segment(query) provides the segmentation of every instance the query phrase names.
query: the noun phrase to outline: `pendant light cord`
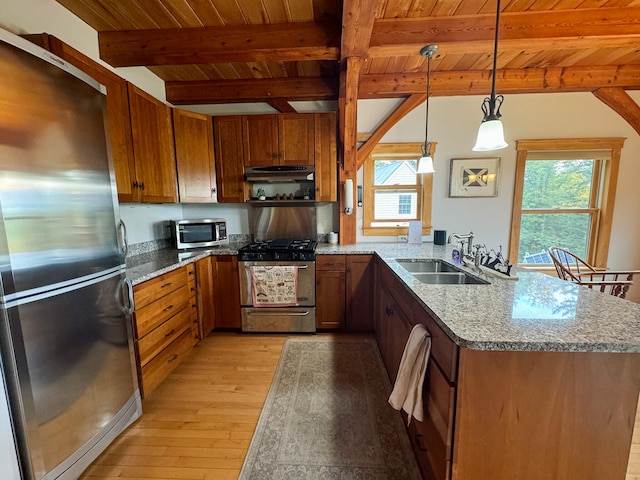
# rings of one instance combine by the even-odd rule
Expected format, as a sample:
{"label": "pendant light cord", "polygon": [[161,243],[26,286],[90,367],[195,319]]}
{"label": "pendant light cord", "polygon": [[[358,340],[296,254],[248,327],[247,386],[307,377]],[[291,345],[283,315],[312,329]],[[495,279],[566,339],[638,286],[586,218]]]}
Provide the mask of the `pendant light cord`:
{"label": "pendant light cord", "polygon": [[426,99],[426,109],[425,132],[425,141],[423,151],[423,156],[429,156],[428,145],[428,130],[429,108],[430,86],[430,64],[432,55],[428,55],[427,60],[427,76]]}
{"label": "pendant light cord", "polygon": [[491,114],[494,114],[495,104],[495,97],[496,99],[495,90],[497,67],[498,42],[499,30],[500,8],[500,0],[497,0],[496,18],[495,27],[494,49],[493,54],[493,70],[492,77],[491,104]]}

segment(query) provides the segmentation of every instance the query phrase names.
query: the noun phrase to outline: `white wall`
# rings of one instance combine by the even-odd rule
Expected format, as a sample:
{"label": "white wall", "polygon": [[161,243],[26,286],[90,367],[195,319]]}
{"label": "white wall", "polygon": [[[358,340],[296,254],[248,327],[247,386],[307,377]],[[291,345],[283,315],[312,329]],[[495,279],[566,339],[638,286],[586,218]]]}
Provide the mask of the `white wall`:
{"label": "white wall", "polygon": [[[506,249],[508,241],[515,166],[515,141],[520,139],[614,136],[627,138],[622,153],[609,259],[610,268],[640,269],[640,189],[636,185],[640,172],[640,139],[637,133],[619,116],[589,93],[566,93],[568,94],[507,95],[502,110],[508,149],[479,155],[471,151],[482,115],[480,108],[483,96],[436,98],[430,100],[429,140],[437,142],[433,198],[433,227],[451,232],[474,232],[478,241],[491,246],[503,245]],[[0,26],[15,33],[50,33],[91,57],[98,60],[97,33],[53,0],[0,0]],[[130,243],[149,240],[160,234],[156,225],[159,220],[173,218],[181,212],[183,216],[227,216],[231,223],[230,233],[248,233],[248,219],[245,206],[124,205],[122,213],[129,226]],[[498,197],[465,199],[447,197],[449,158],[491,156],[498,154],[503,159]],[[424,105],[405,117],[383,138],[383,142],[415,142],[424,140]],[[361,100],[358,104],[358,132],[369,132],[382,122],[389,111],[399,100]],[[166,99],[162,81],[145,68],[117,68],[116,73],[162,100]],[[324,233],[337,228],[336,206],[319,208],[318,232]],[[241,113],[246,106],[226,106],[193,107],[207,113]],[[324,110],[327,104],[306,102],[299,105],[302,110],[320,107]],[[640,301],[640,286],[634,285],[632,292],[636,301]],[[358,241],[378,241],[382,239],[358,236]],[[629,92],[637,103],[640,99],[640,92]],[[356,212],[361,226],[362,211],[359,207]],[[255,110],[264,111],[264,106],[254,106]]]}

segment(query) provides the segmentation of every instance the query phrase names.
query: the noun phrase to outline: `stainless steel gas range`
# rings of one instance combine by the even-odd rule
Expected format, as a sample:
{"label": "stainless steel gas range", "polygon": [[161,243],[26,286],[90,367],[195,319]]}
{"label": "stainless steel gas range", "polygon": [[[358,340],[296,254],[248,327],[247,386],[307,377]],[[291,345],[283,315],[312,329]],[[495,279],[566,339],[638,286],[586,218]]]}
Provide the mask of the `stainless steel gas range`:
{"label": "stainless steel gas range", "polygon": [[275,240],[257,241],[242,248],[238,251],[241,304],[242,328],[243,332],[305,332],[310,333],[316,331],[315,301],[315,255],[316,241],[305,239],[273,239]]}

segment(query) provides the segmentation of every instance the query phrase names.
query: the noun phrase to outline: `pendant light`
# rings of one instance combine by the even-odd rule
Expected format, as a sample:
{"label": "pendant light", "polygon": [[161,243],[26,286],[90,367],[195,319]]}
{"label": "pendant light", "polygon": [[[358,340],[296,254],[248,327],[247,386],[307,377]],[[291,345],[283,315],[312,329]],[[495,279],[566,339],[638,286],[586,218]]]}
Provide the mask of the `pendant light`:
{"label": "pendant light", "polygon": [[504,132],[501,120],[500,108],[504,99],[503,95],[496,96],[495,91],[497,64],[498,41],[499,29],[500,7],[500,0],[497,0],[496,22],[493,61],[492,84],[491,96],[484,99],[481,108],[484,114],[484,117],[478,131],[477,139],[472,151],[489,151],[501,149],[508,146],[504,139]]}
{"label": "pendant light", "polygon": [[433,173],[435,172],[433,164],[433,160],[430,153],[431,148],[431,144],[428,140],[428,127],[429,107],[430,85],[430,65],[431,59],[438,49],[438,45],[430,44],[423,47],[420,51],[421,55],[427,58],[427,74],[426,97],[426,109],[425,132],[425,141],[422,150],[422,157],[418,160],[417,174],[429,173]]}

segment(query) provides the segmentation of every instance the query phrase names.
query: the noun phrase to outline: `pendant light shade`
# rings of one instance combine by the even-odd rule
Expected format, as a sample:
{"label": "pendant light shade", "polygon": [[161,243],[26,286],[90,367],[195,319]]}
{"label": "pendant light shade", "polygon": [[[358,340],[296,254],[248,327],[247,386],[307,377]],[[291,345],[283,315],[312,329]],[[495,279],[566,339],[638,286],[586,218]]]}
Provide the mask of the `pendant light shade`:
{"label": "pendant light shade", "polygon": [[429,108],[430,86],[430,65],[431,59],[438,49],[438,46],[434,44],[430,44],[423,47],[420,51],[421,55],[427,58],[427,75],[426,98],[426,108],[425,131],[425,140],[422,149],[422,157],[418,160],[417,172],[418,174],[431,173],[435,172],[431,155],[431,144],[428,140],[428,126]]}
{"label": "pendant light shade", "polygon": [[433,160],[431,156],[423,156],[418,160],[417,172],[418,174],[429,173],[434,173],[435,171],[433,164]]}
{"label": "pendant light shade", "polygon": [[504,132],[502,122],[498,119],[490,120],[484,122],[480,125],[475,146],[473,148],[474,151],[490,151],[505,148],[509,145],[504,141]]}
{"label": "pendant light shade", "polygon": [[495,88],[497,65],[498,39],[499,31],[500,5],[500,0],[497,0],[495,36],[493,57],[492,88],[490,97],[485,98],[482,104],[482,109],[484,116],[478,132],[477,141],[472,151],[489,151],[501,149],[509,146],[504,139],[504,132],[502,123],[500,119],[501,115],[500,110],[504,97],[501,95],[496,96],[495,92]]}

